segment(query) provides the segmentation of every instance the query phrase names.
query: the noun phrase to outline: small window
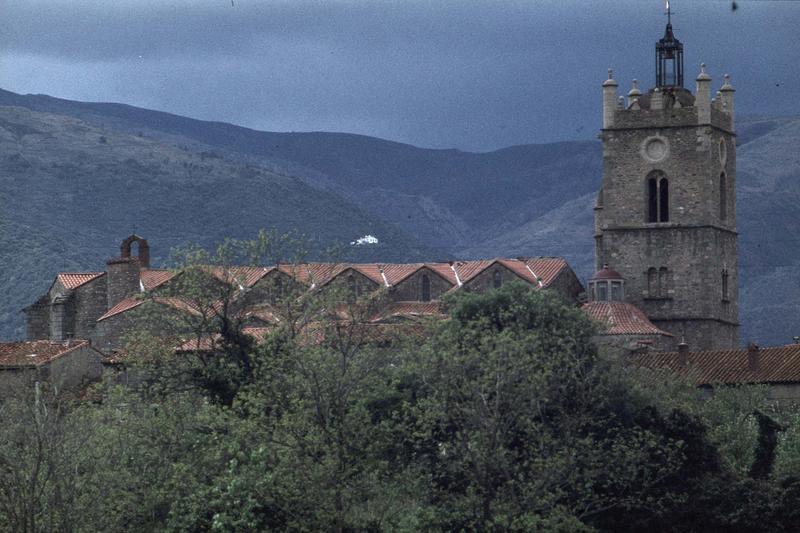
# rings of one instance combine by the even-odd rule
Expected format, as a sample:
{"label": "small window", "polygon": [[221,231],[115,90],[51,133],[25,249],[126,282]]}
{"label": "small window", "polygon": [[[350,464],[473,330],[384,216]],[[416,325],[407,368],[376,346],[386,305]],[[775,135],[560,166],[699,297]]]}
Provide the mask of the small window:
{"label": "small window", "polygon": [[604,301],[608,300],[608,287],[606,281],[600,281],[596,283],[597,289],[597,301]]}
{"label": "small window", "polygon": [[499,270],[495,270],[493,274],[493,286],[495,289],[499,289],[502,285],[502,276],[500,271]]}
{"label": "small window", "polygon": [[729,301],[729,275],[727,269],[723,269],[721,278],[722,290],[722,301]]}
{"label": "small window", "polygon": [[431,300],[431,292],[430,279],[427,274],[422,274],[420,282],[420,301],[427,302]]}
{"label": "small window", "polygon": [[668,271],[666,267],[660,267],[658,274],[658,297],[668,297],[669,282],[668,275]]}
{"label": "small window", "polygon": [[656,268],[650,268],[647,272],[647,289],[648,297],[654,298],[658,296],[658,287],[657,289],[658,281],[658,274]]}
{"label": "small window", "polygon": [[611,281],[611,301],[623,301],[622,285],[622,281]]}

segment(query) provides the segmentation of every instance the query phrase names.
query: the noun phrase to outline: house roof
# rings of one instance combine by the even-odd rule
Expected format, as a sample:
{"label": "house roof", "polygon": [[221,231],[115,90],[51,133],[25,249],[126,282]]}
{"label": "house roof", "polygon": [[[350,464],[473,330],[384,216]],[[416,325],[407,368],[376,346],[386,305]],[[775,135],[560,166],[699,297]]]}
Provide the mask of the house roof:
{"label": "house roof", "polygon": [[423,317],[444,317],[445,315],[440,309],[438,302],[434,301],[427,302],[409,301],[394,302],[370,317],[369,322],[375,323],[398,318],[409,318],[413,319]]}
{"label": "house roof", "polygon": [[632,355],[629,360],[632,365],[655,370],[665,369],[690,378],[698,385],[757,383],[800,383],[800,343],[783,346],[760,348],[753,354],[756,364],[752,366],[747,348],[726,350],[688,352],[684,360],[678,352],[658,352],[640,353]]}
{"label": "house roof", "polygon": [[660,335],[672,337],[673,335],[656,327],[645,315],[641,310],[631,304],[623,302],[594,301],[583,304],[582,308],[592,320],[599,322],[606,328],[599,333],[602,335]]}
{"label": "house roof", "polygon": [[62,272],[57,274],[57,280],[67,289],[75,289],[93,280],[105,275],[105,272]]}
{"label": "house roof", "polygon": [[199,314],[197,307],[187,300],[175,297],[156,297],[151,300],[134,297],[127,297],[120,301],[103,315],[97,319],[97,323],[113,316],[130,311],[135,308],[148,301],[153,301],[160,304],[166,305],[175,309],[195,314]]}
{"label": "house roof", "polygon": [[149,269],[140,271],[140,280],[143,288],[147,291],[152,290],[172,279],[176,274],[176,272],[169,270],[153,270]]}
{"label": "house roof", "polygon": [[35,341],[0,342],[0,368],[11,368],[40,366],[81,348],[90,347],[89,341],[85,340],[53,341],[47,340],[39,340]]}

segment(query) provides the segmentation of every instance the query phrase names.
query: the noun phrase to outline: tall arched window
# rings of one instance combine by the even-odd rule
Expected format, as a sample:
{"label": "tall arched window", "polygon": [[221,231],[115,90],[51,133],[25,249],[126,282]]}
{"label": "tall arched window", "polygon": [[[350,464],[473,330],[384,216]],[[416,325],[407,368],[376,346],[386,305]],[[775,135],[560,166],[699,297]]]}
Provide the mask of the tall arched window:
{"label": "tall arched window", "polygon": [[420,301],[427,302],[431,300],[431,292],[430,279],[427,274],[422,274],[420,281]]}
{"label": "tall arched window", "polygon": [[499,270],[495,270],[493,274],[493,286],[495,289],[499,289],[502,285],[502,276],[500,271]]}
{"label": "tall arched window", "polygon": [[649,176],[647,180],[647,221],[652,223],[659,222],[669,222],[669,183],[667,178],[659,171],[654,171]]}
{"label": "tall arched window", "polygon": [[721,221],[725,221],[727,217],[727,181],[725,172],[721,172],[719,179],[719,215]]}

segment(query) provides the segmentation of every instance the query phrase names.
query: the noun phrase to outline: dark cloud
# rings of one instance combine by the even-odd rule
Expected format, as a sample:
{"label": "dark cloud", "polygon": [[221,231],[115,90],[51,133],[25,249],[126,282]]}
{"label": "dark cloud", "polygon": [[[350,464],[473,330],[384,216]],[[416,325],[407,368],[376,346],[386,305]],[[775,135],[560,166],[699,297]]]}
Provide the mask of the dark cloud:
{"label": "dark cloud", "polygon": [[[608,66],[616,67],[623,88],[636,76],[647,86],[652,82],[652,45],[664,30],[661,0],[547,0],[505,1],[435,0],[380,1],[234,0],[134,0],[98,1],[79,0],[30,1],[4,5],[0,47],[0,87],[20,92],[38,92],[82,100],[117,101],[208,119],[229,121],[261,129],[351,131],[430,146],[485,150],[513,144],[591,137],[599,125],[599,84]],[[723,0],[674,1],[676,32],[687,46],[687,69],[690,80],[702,59],[716,78],[730,70],[737,88],[737,110],[753,113],[800,113],[800,69],[796,69],[796,28],[800,18],[800,2],[742,2],[734,14]]]}

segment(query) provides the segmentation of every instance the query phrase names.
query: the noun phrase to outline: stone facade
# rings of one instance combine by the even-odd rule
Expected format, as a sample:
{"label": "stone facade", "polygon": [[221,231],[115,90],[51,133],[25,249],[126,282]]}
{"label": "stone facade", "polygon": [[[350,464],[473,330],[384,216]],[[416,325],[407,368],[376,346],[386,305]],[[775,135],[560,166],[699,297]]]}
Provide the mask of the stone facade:
{"label": "stone facade", "polygon": [[695,96],[682,87],[656,87],[643,96],[634,85],[626,104],[617,100],[616,83],[610,76],[604,85],[603,129],[600,135],[603,145],[603,177],[595,208],[595,259],[597,271],[607,264],[623,275],[627,283],[626,300],[644,311],[654,324],[688,343],[694,349],[719,349],[738,346],[738,285],[735,189],[735,135],[733,131],[733,90],[726,79],[718,99],[712,103],[710,97],[710,78],[703,70],[698,77]]}
{"label": "stone facade", "polygon": [[[423,267],[393,287],[389,292],[389,296],[392,301],[425,301],[438,300],[447,292],[454,286],[449,281],[443,278],[437,273],[428,268]],[[427,294],[426,294],[424,281],[427,276]]]}

